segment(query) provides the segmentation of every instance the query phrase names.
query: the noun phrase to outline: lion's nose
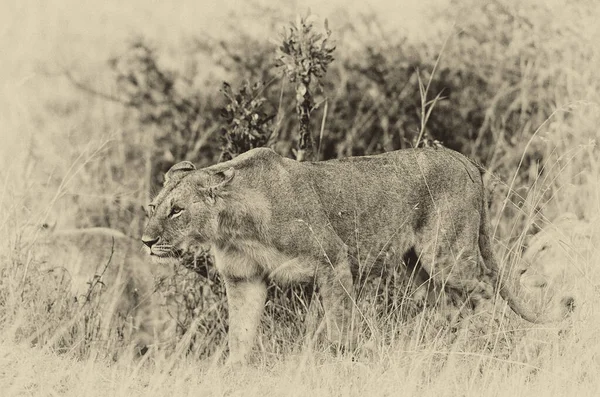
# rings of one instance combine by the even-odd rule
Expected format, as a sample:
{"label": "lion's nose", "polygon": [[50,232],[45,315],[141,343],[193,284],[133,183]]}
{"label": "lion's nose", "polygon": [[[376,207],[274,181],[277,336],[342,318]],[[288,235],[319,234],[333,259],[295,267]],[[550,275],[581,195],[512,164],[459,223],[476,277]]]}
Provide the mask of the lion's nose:
{"label": "lion's nose", "polygon": [[160,238],[161,237],[153,238],[145,235],[143,236],[142,237],[142,241],[144,244],[150,248],[155,244],[159,242]]}

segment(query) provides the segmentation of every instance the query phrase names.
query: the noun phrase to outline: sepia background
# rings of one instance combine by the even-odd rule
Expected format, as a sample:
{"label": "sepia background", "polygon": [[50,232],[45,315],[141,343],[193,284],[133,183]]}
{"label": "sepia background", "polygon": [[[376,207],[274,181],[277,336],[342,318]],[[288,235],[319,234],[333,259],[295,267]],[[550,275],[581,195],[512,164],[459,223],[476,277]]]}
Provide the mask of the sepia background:
{"label": "sepia background", "polygon": [[[139,240],[146,217],[143,207],[162,185],[162,174],[178,161],[190,160],[200,167],[218,162],[224,150],[232,155],[249,147],[269,145],[283,155],[294,158],[298,125],[296,102],[297,82],[291,82],[277,63],[285,29],[306,21],[324,38],[331,29],[332,63],[309,85],[316,106],[309,120],[318,160],[413,147],[423,131],[428,142],[436,141],[472,157],[486,167],[497,256],[507,269],[518,268],[529,238],[563,214],[570,213],[597,234],[600,209],[600,165],[598,143],[600,119],[600,81],[596,76],[600,58],[600,4],[592,0],[533,0],[313,1],[124,1],[4,1],[0,6],[0,236],[0,389],[11,395],[307,395],[398,395],[475,395],[593,395],[598,387],[599,356],[597,311],[598,249],[591,239],[570,248],[566,281],[545,295],[558,294],[560,289],[577,292],[577,310],[565,324],[532,325],[507,315],[478,319],[464,331],[451,330],[434,309],[421,311],[407,303],[384,308],[384,316],[374,310],[382,305],[380,297],[365,300],[363,309],[374,325],[362,338],[370,353],[357,362],[333,357],[317,346],[313,351],[300,342],[311,326],[307,291],[271,288],[256,365],[233,375],[219,367],[227,327],[224,294],[208,257],[194,258],[195,272],[176,265],[154,292],[170,301],[169,317],[176,320],[169,343],[140,357],[130,348],[126,327],[130,318],[90,303],[73,302],[71,293],[43,265],[57,259],[72,275],[85,265],[92,270],[81,285],[91,290],[100,259],[75,266],[59,253],[44,261],[34,248],[43,245],[45,229],[114,228],[130,238],[134,257],[144,261]],[[108,324],[113,331],[102,333],[100,324]],[[45,251],[58,249],[46,241]],[[85,243],[77,254],[87,255]]]}

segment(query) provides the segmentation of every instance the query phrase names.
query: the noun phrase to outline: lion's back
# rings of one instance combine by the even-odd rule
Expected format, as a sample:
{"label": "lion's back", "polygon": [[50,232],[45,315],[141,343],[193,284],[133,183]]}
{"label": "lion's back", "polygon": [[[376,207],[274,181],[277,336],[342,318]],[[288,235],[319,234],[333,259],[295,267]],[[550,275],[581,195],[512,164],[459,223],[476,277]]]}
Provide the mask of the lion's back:
{"label": "lion's back", "polygon": [[[331,229],[347,246],[367,252],[376,252],[385,246],[387,241],[397,240],[397,251],[406,251],[417,240],[424,242],[439,228],[438,214],[443,213],[446,218],[441,222],[449,225],[463,223],[464,213],[481,213],[484,200],[484,191],[480,170],[472,161],[457,152],[442,148],[400,150],[372,156],[361,156],[317,162],[299,162],[282,157],[268,149],[255,149],[219,167],[235,167],[239,174],[238,181],[251,191],[260,191],[260,201],[253,202],[253,208],[266,204],[269,208],[275,229],[274,233],[282,236],[301,232],[303,226],[292,220],[300,220],[311,227],[313,232],[320,227],[324,233]],[[470,233],[476,235],[480,232],[478,223]]]}
{"label": "lion's back", "polygon": [[[294,189],[316,190],[322,195],[332,195],[337,196],[354,192],[360,197],[365,197],[365,203],[383,192],[397,196],[398,199],[431,197],[437,194],[444,194],[460,189],[465,194],[464,187],[471,188],[476,196],[481,195],[481,176],[478,167],[471,161],[458,152],[442,148],[424,148],[399,150],[376,155],[351,157],[324,161],[299,163],[289,159],[271,158],[272,169],[282,168],[289,177],[283,180],[279,190],[299,194]],[[281,171],[275,177],[281,176]],[[263,167],[260,172],[265,172]]]}
{"label": "lion's back", "polygon": [[[343,159],[312,163],[297,167],[292,179],[291,190],[294,196],[311,197],[312,192],[316,193],[315,202],[322,206],[323,212],[343,229],[342,234],[351,234],[357,219],[366,233],[374,234],[373,239],[388,237],[401,225],[416,229],[430,221],[435,208],[446,206],[450,209],[479,209],[483,201],[483,187],[479,170],[465,157],[451,150],[433,148],[400,150],[372,156],[354,157]],[[447,214],[456,214],[456,211],[448,210]],[[294,181],[300,182],[294,186]]]}
{"label": "lion's back", "polygon": [[471,160],[459,153],[445,148],[426,148],[398,150],[375,155],[351,157],[313,162],[298,162],[281,156],[269,148],[255,148],[238,156],[233,160],[207,168],[207,171],[223,170],[233,166],[244,175],[253,188],[264,190],[277,190],[286,194],[298,194],[297,189],[322,189],[325,194],[342,192],[346,193],[349,188],[358,193],[367,195],[376,190],[393,190],[400,196],[429,195],[443,189],[447,190],[459,183],[475,182],[475,189],[481,185],[480,169]]}

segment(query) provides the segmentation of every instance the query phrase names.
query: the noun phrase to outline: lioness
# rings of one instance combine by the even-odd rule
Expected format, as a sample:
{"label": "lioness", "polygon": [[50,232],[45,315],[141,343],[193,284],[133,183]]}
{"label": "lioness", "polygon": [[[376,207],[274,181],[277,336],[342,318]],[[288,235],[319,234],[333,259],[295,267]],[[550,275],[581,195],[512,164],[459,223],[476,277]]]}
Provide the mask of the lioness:
{"label": "lioness", "polygon": [[[499,269],[493,255],[480,168],[459,153],[441,148],[401,150],[378,155],[317,162],[298,162],[280,156],[270,149],[258,148],[249,151],[232,160],[199,170],[186,161],[174,165],[166,174],[163,188],[149,205],[150,216],[142,239],[156,258],[178,257],[192,246],[212,245],[216,266],[225,281],[229,310],[229,363],[242,363],[246,361],[253,345],[265,301],[267,278],[280,283],[315,282],[321,295],[329,339],[337,345],[351,349],[354,345],[353,325],[353,275],[369,273],[380,259],[413,250],[419,255],[422,266],[437,285],[466,294],[474,304],[493,296],[493,288],[499,280]],[[553,316],[535,313],[526,306],[506,281],[499,283],[500,294],[519,315],[532,322],[560,319],[567,311],[566,307],[557,308]]]}
{"label": "lioness", "polygon": [[600,240],[600,236],[593,224],[579,219],[575,214],[565,213],[558,217],[530,239],[522,256],[521,283],[531,291],[540,293],[554,289],[557,285],[563,285],[574,277],[581,276],[589,272],[584,269],[586,263]]}
{"label": "lioness", "polygon": [[158,266],[149,261],[139,242],[114,229],[94,228],[59,230],[42,230],[33,244],[32,251],[34,265],[40,271],[54,274],[59,283],[64,283],[73,298],[81,305],[92,299],[101,312],[99,316],[99,339],[108,340],[111,335],[120,334],[128,341],[134,343],[141,353],[151,345],[174,337],[175,323],[167,308],[165,299],[154,291],[156,279],[172,276],[173,271],[167,266]]}

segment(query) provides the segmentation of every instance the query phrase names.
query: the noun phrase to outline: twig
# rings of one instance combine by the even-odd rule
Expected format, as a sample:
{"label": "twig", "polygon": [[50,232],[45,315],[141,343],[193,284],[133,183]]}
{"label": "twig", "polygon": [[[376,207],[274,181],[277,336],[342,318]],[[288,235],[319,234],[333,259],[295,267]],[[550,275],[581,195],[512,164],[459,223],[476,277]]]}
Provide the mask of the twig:
{"label": "twig", "polygon": [[318,161],[320,158],[320,154],[322,142],[324,134],[325,125],[328,112],[328,100],[325,100],[325,102],[321,126],[319,138],[319,142],[317,152],[316,160]]}
{"label": "twig", "polygon": [[133,102],[124,100],[120,98],[99,91],[81,82],[74,77],[66,68],[63,72],[63,74],[71,84],[72,84],[77,88],[87,93],[101,98],[109,101],[118,103],[132,107],[136,105]]}
{"label": "twig", "polygon": [[438,100],[441,100],[441,92],[431,101],[427,103],[427,96],[434,76],[440,61],[442,55],[451,35],[448,35],[445,40],[435,62],[426,87],[424,87],[419,74],[417,71],[421,101],[421,125],[418,137],[415,143],[415,147],[418,147],[425,134],[426,125],[430,115]]}
{"label": "twig", "polygon": [[86,295],[84,304],[88,303],[91,299],[91,295],[96,285],[103,282],[101,280],[112,260],[113,255],[114,253],[114,249],[115,241],[114,236],[111,237],[112,241],[111,252],[107,262],[102,271],[99,275],[94,275],[93,281],[89,282],[90,286]]}

